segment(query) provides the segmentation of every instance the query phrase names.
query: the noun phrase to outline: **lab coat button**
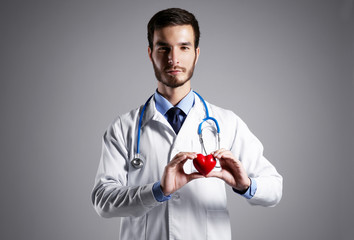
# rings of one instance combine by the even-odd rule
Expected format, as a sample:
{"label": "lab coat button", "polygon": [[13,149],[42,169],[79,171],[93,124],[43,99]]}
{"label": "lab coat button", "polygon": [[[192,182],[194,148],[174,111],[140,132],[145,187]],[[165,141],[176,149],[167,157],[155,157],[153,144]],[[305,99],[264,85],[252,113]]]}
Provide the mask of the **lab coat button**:
{"label": "lab coat button", "polygon": [[173,199],[176,200],[180,199],[180,195],[177,193],[176,192],[173,196]]}

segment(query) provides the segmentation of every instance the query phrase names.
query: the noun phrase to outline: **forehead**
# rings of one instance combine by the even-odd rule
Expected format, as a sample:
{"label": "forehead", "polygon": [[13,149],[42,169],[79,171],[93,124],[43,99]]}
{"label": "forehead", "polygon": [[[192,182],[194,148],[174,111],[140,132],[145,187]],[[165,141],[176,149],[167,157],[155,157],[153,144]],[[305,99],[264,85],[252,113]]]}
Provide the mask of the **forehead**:
{"label": "forehead", "polygon": [[153,43],[154,45],[159,42],[163,42],[168,44],[170,45],[179,44],[183,42],[188,42],[194,45],[194,34],[193,27],[190,25],[180,25],[176,26],[169,26],[159,29],[155,29],[154,34]]}

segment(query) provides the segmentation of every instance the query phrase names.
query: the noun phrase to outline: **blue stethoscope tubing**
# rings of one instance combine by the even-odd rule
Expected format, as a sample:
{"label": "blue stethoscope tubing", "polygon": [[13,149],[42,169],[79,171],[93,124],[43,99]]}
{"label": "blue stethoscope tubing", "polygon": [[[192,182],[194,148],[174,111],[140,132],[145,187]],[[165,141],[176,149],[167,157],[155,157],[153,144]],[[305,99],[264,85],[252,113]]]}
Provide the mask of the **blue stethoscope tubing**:
{"label": "blue stethoscope tubing", "polygon": [[202,102],[204,106],[205,110],[206,116],[199,125],[198,127],[198,131],[199,139],[205,153],[207,154],[207,152],[205,148],[203,139],[202,134],[202,127],[203,123],[209,120],[211,120],[215,123],[217,131],[218,149],[220,148],[220,128],[218,122],[215,118],[211,117],[210,117],[209,113],[208,108],[205,101],[201,96],[200,94],[199,94],[195,91],[193,91],[200,99]]}
{"label": "blue stethoscope tubing", "polygon": [[[148,99],[144,105],[142,110],[140,114],[138,126],[137,141],[137,149],[135,154],[133,160],[131,160],[131,164],[136,168],[142,168],[144,164],[144,161],[140,153],[140,137],[141,133],[142,121],[144,114],[146,108],[151,99],[154,95],[153,95],[148,98]],[[215,124],[217,132],[218,148],[220,148],[220,128],[217,120],[209,115],[209,111],[206,103],[204,99],[195,91],[193,91],[199,98],[202,102],[204,106],[205,110],[206,116],[198,126],[198,133],[200,142],[203,146],[203,150],[204,150],[206,154],[207,152],[205,148],[203,139],[202,134],[202,127],[203,123],[209,120],[213,121]]]}

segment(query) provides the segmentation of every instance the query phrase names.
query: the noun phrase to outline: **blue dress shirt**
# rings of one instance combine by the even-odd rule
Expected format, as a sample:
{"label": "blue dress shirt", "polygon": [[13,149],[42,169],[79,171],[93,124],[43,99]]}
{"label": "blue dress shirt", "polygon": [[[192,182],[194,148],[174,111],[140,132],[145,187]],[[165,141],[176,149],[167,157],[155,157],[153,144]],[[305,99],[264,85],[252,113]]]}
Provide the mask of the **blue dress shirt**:
{"label": "blue dress shirt", "polygon": [[[161,113],[166,119],[167,121],[167,111],[174,106],[166,99],[156,91],[154,96],[155,102],[155,104],[157,111]],[[175,106],[181,109],[185,114],[186,117],[194,104],[195,96],[192,90]],[[179,114],[180,120],[183,120],[184,116],[180,115]]]}
{"label": "blue dress shirt", "polygon": [[[174,107],[171,103],[160,94],[156,91],[154,95],[156,109],[159,112],[167,119],[167,112],[170,108]],[[193,106],[195,101],[195,96],[192,90],[175,106],[181,109],[185,114],[186,117]],[[162,202],[170,199],[172,195],[165,196],[161,188],[160,181],[159,181],[154,184],[152,189],[154,196],[157,201]],[[250,187],[245,191],[247,192],[242,193],[233,188],[233,190],[237,193],[248,199],[252,198],[254,195],[257,189],[257,185],[255,180],[251,178],[250,177],[251,183]],[[179,116],[182,123],[185,117],[181,115]]]}

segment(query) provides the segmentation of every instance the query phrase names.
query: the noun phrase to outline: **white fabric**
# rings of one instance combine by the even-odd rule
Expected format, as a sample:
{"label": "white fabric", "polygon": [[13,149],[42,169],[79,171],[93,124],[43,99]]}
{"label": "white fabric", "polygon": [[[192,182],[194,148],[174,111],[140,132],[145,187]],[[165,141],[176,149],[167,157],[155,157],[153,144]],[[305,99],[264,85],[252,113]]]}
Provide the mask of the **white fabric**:
{"label": "white fabric", "polygon": [[[197,132],[198,125],[205,116],[205,109],[197,96],[195,103],[177,136],[165,118],[156,110],[153,98],[145,110],[141,132],[140,151],[146,160],[143,169],[135,169],[130,163],[136,151],[138,121],[142,106],[116,119],[103,136],[102,154],[91,199],[98,214],[104,217],[121,217],[120,240],[145,239],[181,239],[186,240],[211,239],[224,240],[231,239],[231,234],[229,216],[226,206],[226,195],[224,182],[218,178],[199,179],[192,181],[173,194],[171,199],[162,203],[156,201],[152,192],[152,184],[161,179],[165,166],[178,152],[185,151],[202,152]],[[221,131],[221,147],[230,150],[243,164],[249,176],[257,180],[257,191],[253,198],[247,201],[251,204],[266,206],[273,206],[279,202],[282,194],[282,178],[273,166],[263,155],[263,147],[259,140],[251,133],[243,121],[232,112],[207,103],[210,115],[218,120]],[[215,150],[217,145],[214,122],[203,123],[203,136],[207,151],[211,152]],[[187,161],[183,168],[187,174],[196,171],[193,166],[192,161]]]}

